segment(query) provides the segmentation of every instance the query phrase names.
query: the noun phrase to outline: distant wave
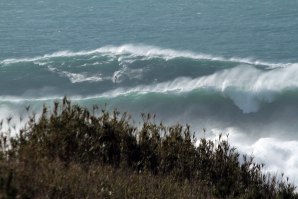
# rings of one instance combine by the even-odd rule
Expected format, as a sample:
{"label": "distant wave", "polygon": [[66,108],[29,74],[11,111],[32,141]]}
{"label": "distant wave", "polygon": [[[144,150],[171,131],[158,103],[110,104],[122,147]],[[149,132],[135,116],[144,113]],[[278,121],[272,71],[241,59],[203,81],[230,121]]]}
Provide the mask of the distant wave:
{"label": "distant wave", "polygon": [[160,48],[155,46],[140,45],[130,44],[118,46],[105,46],[94,50],[73,52],[74,51],[61,51],[46,55],[29,58],[15,58],[7,59],[0,61],[0,65],[6,65],[23,62],[30,62],[43,61],[48,60],[52,58],[67,57],[86,56],[99,54],[103,55],[116,56],[122,56],[133,59],[137,57],[143,57],[143,59],[160,58],[167,60],[178,58],[186,58],[198,60],[208,60],[215,61],[232,62],[245,64],[265,66],[269,68],[276,68],[297,65],[297,63],[272,63],[259,60],[255,60],[251,58],[240,58],[234,57],[228,58],[206,54],[201,53],[197,53],[189,51],[181,51],[177,50]]}

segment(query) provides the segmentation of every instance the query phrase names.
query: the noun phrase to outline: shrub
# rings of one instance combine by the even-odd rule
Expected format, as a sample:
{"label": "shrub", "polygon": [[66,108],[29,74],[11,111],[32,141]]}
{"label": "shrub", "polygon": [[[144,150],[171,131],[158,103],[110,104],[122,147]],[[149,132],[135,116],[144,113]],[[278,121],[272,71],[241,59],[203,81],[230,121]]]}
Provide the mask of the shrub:
{"label": "shrub", "polygon": [[94,105],[92,112],[78,105],[74,105],[65,98],[61,104],[55,102],[51,112],[45,106],[39,119],[33,114],[26,125],[17,136],[9,138],[7,132],[2,132],[0,139],[0,198],[207,198],[297,198],[295,187],[288,180],[278,179],[262,172],[263,165],[255,163],[252,158],[244,156],[241,163],[239,159],[239,152],[220,136],[218,143],[204,138],[195,146],[196,139],[189,126],[184,127],[178,124],[170,127],[161,124],[156,124],[153,116],[142,114],[143,124],[138,128],[132,125],[128,113],[121,114],[116,110],[110,112],[105,109],[101,110]]}

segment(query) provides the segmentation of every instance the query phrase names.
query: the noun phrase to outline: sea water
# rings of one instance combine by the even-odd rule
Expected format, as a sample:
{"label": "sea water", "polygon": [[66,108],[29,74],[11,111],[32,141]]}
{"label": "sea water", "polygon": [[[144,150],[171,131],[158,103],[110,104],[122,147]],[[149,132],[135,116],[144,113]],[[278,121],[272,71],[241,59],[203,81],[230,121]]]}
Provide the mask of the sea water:
{"label": "sea water", "polygon": [[128,111],[137,122],[141,112],[156,114],[158,119],[168,124],[182,123],[191,125],[198,137],[203,135],[203,128],[207,130],[205,136],[215,139],[219,133],[229,134],[229,140],[240,152],[255,156],[257,161],[264,162],[267,170],[274,173],[283,171],[298,185],[298,21],[298,1],[262,0],[241,1],[231,0],[145,0],[108,0],[82,0],[36,0],[16,1],[0,0],[0,119],[12,116],[17,129],[25,125],[18,117],[26,118],[25,107],[29,105],[38,113],[44,104],[49,105],[67,95],[73,102],[89,107],[94,104],[107,104],[111,110],[116,107],[122,111]]}

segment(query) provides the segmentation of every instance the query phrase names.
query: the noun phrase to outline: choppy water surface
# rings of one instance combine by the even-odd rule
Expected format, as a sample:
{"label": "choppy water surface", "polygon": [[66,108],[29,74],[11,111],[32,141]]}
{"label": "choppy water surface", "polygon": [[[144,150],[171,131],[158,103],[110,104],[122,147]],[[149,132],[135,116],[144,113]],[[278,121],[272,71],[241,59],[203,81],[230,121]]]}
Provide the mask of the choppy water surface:
{"label": "choppy water surface", "polygon": [[55,100],[68,96],[75,102],[87,106],[107,103],[111,109],[115,107],[133,114],[136,121],[141,112],[155,113],[159,119],[171,124],[178,122],[191,124],[195,131],[202,132],[203,128],[207,129],[207,136],[214,137],[219,133],[229,133],[231,142],[242,151],[254,155],[260,161],[265,162],[269,171],[285,171],[297,184],[298,176],[298,133],[298,55],[298,1],[236,1],[232,0],[196,1],[157,1],[153,0],[147,1],[91,1],[66,0],[62,1],[36,1],[29,0],[21,2],[0,1],[0,119],[15,115],[14,122],[20,128],[19,116],[25,117],[25,106],[30,105],[37,111],[45,104],[50,104]]}

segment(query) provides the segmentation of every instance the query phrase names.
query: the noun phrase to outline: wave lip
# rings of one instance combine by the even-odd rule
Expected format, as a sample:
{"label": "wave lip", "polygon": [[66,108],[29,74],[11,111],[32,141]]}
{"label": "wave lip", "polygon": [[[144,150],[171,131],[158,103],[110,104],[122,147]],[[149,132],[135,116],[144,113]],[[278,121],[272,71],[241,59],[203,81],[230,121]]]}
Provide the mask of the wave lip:
{"label": "wave lip", "polygon": [[100,54],[100,55],[119,56],[125,56],[125,58],[132,58],[143,57],[143,59],[160,58],[167,60],[178,58],[185,58],[199,60],[207,60],[214,61],[231,62],[244,64],[265,66],[268,68],[275,68],[286,67],[294,65],[297,65],[297,63],[272,63],[259,60],[255,60],[250,58],[239,58],[235,57],[227,58],[221,56],[217,56],[201,53],[197,53],[190,51],[182,51],[146,45],[126,44],[119,46],[113,46],[111,45],[102,47],[94,50],[72,52],[74,51],[61,51],[50,54],[46,54],[42,56],[39,56],[31,58],[15,58],[7,59],[0,61],[0,65],[6,65],[23,62],[29,62],[42,61],[47,60],[52,58],[67,57],[86,56]]}
{"label": "wave lip", "polygon": [[263,71],[250,66],[239,66],[234,68],[216,72],[212,75],[195,78],[183,77],[177,78],[171,81],[149,85],[138,86],[131,88],[119,88],[102,94],[102,96],[109,97],[116,97],[120,95],[126,95],[134,93],[141,94],[152,93],[181,93],[190,92],[197,89],[202,89],[217,92],[226,97],[230,98],[238,108],[239,108],[245,113],[251,113],[256,112],[259,110],[262,103],[269,103],[273,102],[277,94],[287,90],[298,89],[298,66],[295,66],[273,70]]}

